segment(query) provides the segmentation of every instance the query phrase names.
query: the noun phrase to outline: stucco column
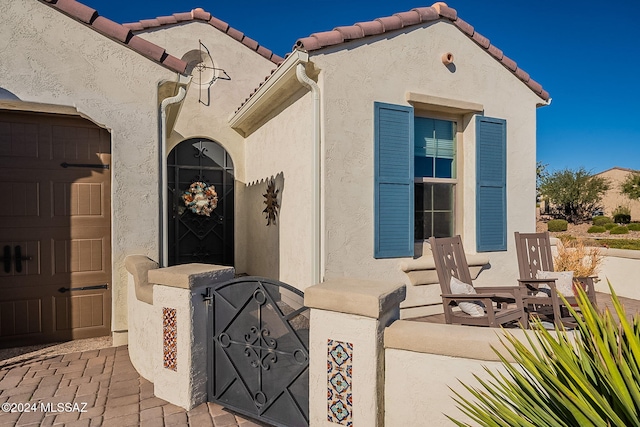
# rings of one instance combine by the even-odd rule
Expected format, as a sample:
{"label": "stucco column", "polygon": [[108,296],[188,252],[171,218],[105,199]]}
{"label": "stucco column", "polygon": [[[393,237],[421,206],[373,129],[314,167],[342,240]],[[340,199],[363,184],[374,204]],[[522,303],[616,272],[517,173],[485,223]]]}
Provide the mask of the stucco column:
{"label": "stucco column", "polygon": [[346,425],[350,422],[359,427],[383,426],[384,417],[384,359],[383,336],[384,328],[399,318],[399,305],[406,296],[405,284],[342,278],[328,281],[305,289],[305,305],[311,309],[309,384],[309,405],[310,427]]}
{"label": "stucco column", "polygon": [[188,410],[205,401],[207,397],[207,306],[203,299],[204,288],[233,279],[235,270],[231,267],[202,264],[187,264],[148,271],[148,281],[154,283],[153,300],[153,318],[147,320],[149,327],[160,328],[160,338],[156,343],[152,353],[154,393],[156,396]]}

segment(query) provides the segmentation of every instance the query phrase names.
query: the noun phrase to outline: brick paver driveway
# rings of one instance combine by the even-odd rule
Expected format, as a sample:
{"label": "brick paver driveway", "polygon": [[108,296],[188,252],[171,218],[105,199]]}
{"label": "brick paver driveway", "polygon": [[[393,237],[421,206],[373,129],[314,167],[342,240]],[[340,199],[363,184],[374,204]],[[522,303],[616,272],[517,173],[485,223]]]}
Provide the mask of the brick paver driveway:
{"label": "brick paver driveway", "polygon": [[[127,347],[123,346],[63,355],[36,358],[0,368],[0,401],[2,408],[0,415],[0,426],[49,426],[53,425],[76,426],[181,426],[252,427],[265,426],[244,419],[215,404],[206,403],[187,411],[154,396],[152,383],[140,377],[130,362]],[[6,412],[13,409],[17,412]]]}

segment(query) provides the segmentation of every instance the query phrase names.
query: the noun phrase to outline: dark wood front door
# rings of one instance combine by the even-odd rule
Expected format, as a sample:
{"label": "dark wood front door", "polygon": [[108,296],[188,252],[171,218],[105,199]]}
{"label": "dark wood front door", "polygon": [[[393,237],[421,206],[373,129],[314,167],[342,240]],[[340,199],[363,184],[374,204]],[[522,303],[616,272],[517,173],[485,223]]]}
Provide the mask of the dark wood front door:
{"label": "dark wood front door", "polygon": [[0,347],[102,336],[110,334],[111,302],[111,279],[110,162],[110,134],[87,120],[76,117],[0,111],[0,247]]}

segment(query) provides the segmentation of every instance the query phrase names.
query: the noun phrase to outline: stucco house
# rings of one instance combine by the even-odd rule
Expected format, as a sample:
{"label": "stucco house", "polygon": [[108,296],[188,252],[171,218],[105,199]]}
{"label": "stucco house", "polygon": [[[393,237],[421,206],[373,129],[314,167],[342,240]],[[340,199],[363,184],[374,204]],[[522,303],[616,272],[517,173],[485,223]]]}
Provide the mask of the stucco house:
{"label": "stucco house", "polygon": [[[0,239],[5,262],[0,281],[9,291],[0,296],[0,337],[5,343],[82,337],[112,333],[116,345],[127,341],[127,277],[124,262],[126,256],[140,253],[164,266],[194,262],[234,265],[236,272],[269,277],[302,289],[326,279],[345,276],[408,283],[403,317],[437,310],[440,292],[426,240],[430,237],[460,234],[479,275],[478,284],[514,281],[517,273],[513,232],[534,230],[536,108],[550,103],[549,94],[511,59],[443,2],[301,38],[284,59],[202,9],[120,25],[75,0],[23,0],[0,3],[0,187],[8,202],[1,208]],[[215,186],[218,206],[207,216],[192,211],[184,195],[195,181]]]}
{"label": "stucco house", "polygon": [[631,200],[625,195],[621,193],[620,187],[630,174],[636,173],[640,173],[640,171],[616,166],[596,174],[596,176],[606,179],[609,183],[609,189],[602,198],[603,209],[606,215],[612,216],[615,209],[619,206],[628,207],[631,211],[631,217],[634,222],[640,220],[640,200]]}

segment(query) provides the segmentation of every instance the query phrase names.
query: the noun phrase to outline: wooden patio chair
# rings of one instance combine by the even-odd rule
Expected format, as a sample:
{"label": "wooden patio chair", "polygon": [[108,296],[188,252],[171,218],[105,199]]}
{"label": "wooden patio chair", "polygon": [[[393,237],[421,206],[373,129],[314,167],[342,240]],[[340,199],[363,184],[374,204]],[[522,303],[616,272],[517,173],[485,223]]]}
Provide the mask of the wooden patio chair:
{"label": "wooden patio chair", "polygon": [[[546,306],[552,306],[554,322],[559,325],[562,323],[568,326],[575,326],[575,321],[568,313],[559,296],[556,287],[556,279],[538,278],[538,272],[543,271],[554,272],[553,255],[551,249],[550,236],[548,232],[536,233],[523,233],[515,232],[516,249],[520,276],[519,282],[526,287],[525,303],[531,311],[537,311]],[[576,277],[585,290],[590,301],[595,305],[596,297],[593,277]],[[550,296],[540,296],[540,287],[545,283],[550,289]],[[564,296],[571,305],[578,304],[575,296]]]}
{"label": "wooden patio chair", "polygon": [[[520,287],[483,287],[473,288],[468,265],[460,236],[448,238],[436,238],[432,237],[429,239],[441,288],[445,320],[447,324],[454,324],[496,327],[518,320],[524,327],[528,327],[528,320]],[[461,304],[479,302],[484,305],[484,313],[480,312],[475,317],[461,310],[453,309]],[[452,293],[450,285],[453,277],[470,286],[469,292],[475,290],[476,293]]]}

